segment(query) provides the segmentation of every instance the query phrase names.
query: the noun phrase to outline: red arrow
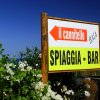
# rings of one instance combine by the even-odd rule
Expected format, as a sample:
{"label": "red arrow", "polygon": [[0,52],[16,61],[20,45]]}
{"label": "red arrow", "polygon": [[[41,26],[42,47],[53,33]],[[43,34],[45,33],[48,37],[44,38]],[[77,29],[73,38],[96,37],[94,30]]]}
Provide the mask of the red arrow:
{"label": "red arrow", "polygon": [[87,30],[85,29],[71,28],[66,27],[62,27],[54,26],[52,30],[50,32],[51,36],[56,40],[63,40],[76,41],[80,41],[87,42]]}
{"label": "red arrow", "polygon": [[58,27],[56,25],[50,32],[50,33],[55,40],[58,40],[59,39],[58,34]]}

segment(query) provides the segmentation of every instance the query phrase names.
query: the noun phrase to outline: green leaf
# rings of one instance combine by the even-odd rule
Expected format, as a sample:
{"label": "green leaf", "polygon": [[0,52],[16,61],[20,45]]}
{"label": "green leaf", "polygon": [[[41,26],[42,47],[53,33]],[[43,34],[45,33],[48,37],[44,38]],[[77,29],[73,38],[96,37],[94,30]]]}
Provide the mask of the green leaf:
{"label": "green leaf", "polygon": [[24,97],[22,97],[21,100],[28,100]]}
{"label": "green leaf", "polygon": [[0,42],[0,48],[2,48],[2,44]]}
{"label": "green leaf", "polygon": [[22,88],[22,92],[25,96],[29,91],[28,87],[24,85]]}
{"label": "green leaf", "polygon": [[3,72],[6,70],[2,67],[0,67],[0,71],[4,71]]}
{"label": "green leaf", "polygon": [[17,100],[21,100],[21,96],[19,96],[18,95]]}
{"label": "green leaf", "polygon": [[35,92],[36,91],[31,90],[30,93],[31,98],[32,97],[36,95]]}
{"label": "green leaf", "polygon": [[30,96],[27,95],[26,98],[26,100],[30,100]]}

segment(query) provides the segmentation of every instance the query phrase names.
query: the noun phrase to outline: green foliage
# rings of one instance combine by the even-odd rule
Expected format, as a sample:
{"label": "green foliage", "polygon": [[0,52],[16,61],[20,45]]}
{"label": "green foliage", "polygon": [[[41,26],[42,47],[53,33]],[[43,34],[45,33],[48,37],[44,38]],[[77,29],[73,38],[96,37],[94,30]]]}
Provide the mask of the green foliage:
{"label": "green foliage", "polygon": [[41,64],[40,50],[36,47],[31,49],[30,48],[26,48],[26,51],[24,52],[20,52],[19,55],[19,59],[23,61],[23,60],[27,61],[29,65],[35,67],[36,68],[40,68]]}
{"label": "green foliage", "polygon": [[3,66],[1,64],[3,64],[7,63],[9,55],[5,55],[4,52],[3,54],[4,50],[2,47],[2,44],[0,43],[0,66]]}
{"label": "green foliage", "polygon": [[[40,52],[39,49],[35,48],[34,51],[33,51],[28,48],[27,48],[25,53],[21,53],[21,56],[23,59],[22,63],[20,60],[17,64],[13,63],[17,61],[15,60],[17,59],[9,60],[8,55],[3,54],[4,49],[2,48],[2,44],[0,44],[0,58],[1,56],[0,61],[0,100],[41,100],[41,98],[40,94],[41,94],[45,95],[47,91],[45,91],[47,87],[43,85],[43,83],[41,81],[41,76],[42,78],[41,71],[42,70],[36,69],[35,70],[33,66],[35,66],[37,64],[41,65],[40,64],[40,60],[39,55]],[[32,66],[29,65],[34,65]]]}
{"label": "green foliage", "polygon": [[[52,86],[52,88],[54,91],[51,90],[51,86],[50,86],[47,84],[43,84],[41,80],[42,75],[41,74],[41,70],[39,69],[41,65],[41,55],[40,50],[36,47],[31,49],[27,47],[25,52],[20,52],[19,57],[21,61],[20,60],[17,64],[16,58],[13,59],[9,61],[9,55],[7,55],[3,54],[4,50],[2,47],[2,44],[0,44],[0,82],[0,100],[60,100],[67,99],[67,97],[72,99],[73,100],[77,100],[81,97],[83,98],[85,94],[84,93],[85,89],[86,90],[83,83],[81,82],[80,77],[81,79],[80,73],[63,73],[49,74],[49,80]],[[53,92],[56,91],[58,92]],[[67,88],[68,86],[68,90]]]}
{"label": "green foliage", "polygon": [[[19,100],[42,100],[40,99],[41,97],[40,93],[41,95],[46,94],[46,92],[47,92],[45,88],[47,88],[46,85],[45,87],[41,81],[41,71],[39,70],[34,69],[30,66],[28,65],[26,61],[23,62],[19,62],[18,65],[14,65],[13,63],[9,62],[8,63],[4,65],[4,72],[0,74],[0,86],[1,84],[0,90],[1,88],[0,95],[0,100],[16,100],[14,99]],[[14,67],[16,67],[16,70],[13,70]]]}

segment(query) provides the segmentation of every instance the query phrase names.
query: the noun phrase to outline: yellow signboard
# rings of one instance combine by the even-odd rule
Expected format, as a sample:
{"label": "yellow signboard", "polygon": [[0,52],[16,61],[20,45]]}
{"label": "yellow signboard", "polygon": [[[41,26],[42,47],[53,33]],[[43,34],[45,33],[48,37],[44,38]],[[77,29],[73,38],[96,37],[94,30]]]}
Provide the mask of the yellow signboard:
{"label": "yellow signboard", "polygon": [[99,68],[100,66],[98,63],[99,63],[99,49],[95,48],[88,48],[90,49],[86,48],[73,48],[69,47],[71,48],[61,47],[50,47],[49,50],[49,71],[64,70],[77,70],[88,69],[92,69]]}
{"label": "yellow signboard", "polygon": [[48,18],[48,68],[49,66],[48,71],[62,71],[83,70],[92,69],[96,69],[100,68],[99,53],[99,24],[94,24],[82,22],[77,22],[69,20],[59,20],[51,18]]}

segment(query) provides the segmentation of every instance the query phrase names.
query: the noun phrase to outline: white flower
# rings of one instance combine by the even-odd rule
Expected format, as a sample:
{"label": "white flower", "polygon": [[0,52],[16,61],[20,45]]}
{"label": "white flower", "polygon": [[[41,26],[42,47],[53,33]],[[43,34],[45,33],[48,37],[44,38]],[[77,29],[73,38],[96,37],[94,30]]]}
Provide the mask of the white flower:
{"label": "white flower", "polygon": [[21,62],[20,60],[18,64],[19,65],[18,69],[21,71],[26,71],[25,68],[27,65],[28,67],[27,61]]}
{"label": "white flower", "polygon": [[48,91],[46,95],[48,97],[50,97],[50,93]]}
{"label": "white flower", "polygon": [[26,65],[24,66],[28,66],[28,65],[27,61],[22,62]]}
{"label": "white flower", "polygon": [[24,61],[25,64],[27,64],[27,61]]}
{"label": "white flower", "polygon": [[[12,63],[8,63],[4,65],[6,68],[6,72],[12,76],[14,75],[14,73],[12,69],[10,68],[15,65]],[[8,79],[8,78],[7,77],[7,79]]]}
{"label": "white flower", "polygon": [[40,94],[41,98],[43,95],[41,92]]}
{"label": "white flower", "polygon": [[70,95],[70,91],[68,90],[64,93]]}
{"label": "white flower", "polygon": [[43,82],[39,81],[41,82],[36,83],[35,86],[35,90],[39,90],[43,91],[45,84],[44,86]]}
{"label": "white flower", "polygon": [[19,66],[22,62],[20,61],[18,62]]}
{"label": "white flower", "polygon": [[68,90],[64,93],[70,95],[74,95],[74,91],[72,90]]}
{"label": "white flower", "polygon": [[59,82],[57,82],[57,86],[60,86],[61,83]]}
{"label": "white flower", "polygon": [[35,85],[34,81],[32,84],[31,82],[31,86],[34,87]]}
{"label": "white flower", "polygon": [[51,86],[48,86],[48,92],[53,99],[55,98],[56,92],[55,92],[51,90]]}
{"label": "white flower", "polygon": [[55,96],[55,100],[63,100],[62,96],[58,94]]}
{"label": "white flower", "polygon": [[61,90],[62,93],[66,91],[67,90],[67,86],[64,85]]}
{"label": "white flower", "polygon": [[42,54],[40,52],[39,57],[40,59],[42,55]]}
{"label": "white flower", "polygon": [[42,100],[52,100],[50,99],[57,100],[63,100],[62,96],[58,94],[56,94],[58,93],[51,90],[51,86],[49,84],[48,89],[48,93],[47,91],[46,96],[45,94],[42,98]]}
{"label": "white flower", "polygon": [[18,69],[21,69],[19,70],[24,71],[25,64],[21,62],[19,62],[19,66]]}
{"label": "white flower", "polygon": [[74,95],[74,91],[72,91],[71,94]]}
{"label": "white flower", "polygon": [[31,65],[30,67],[29,65],[27,68],[27,71],[31,71],[32,69]]}
{"label": "white flower", "polygon": [[40,74],[38,74],[37,77],[40,78],[43,76]]}
{"label": "white flower", "polygon": [[8,68],[12,66],[14,64],[10,63],[8,63],[4,65],[7,69]]}
{"label": "white flower", "polygon": [[10,76],[6,76],[6,79],[9,80],[10,78]]}
{"label": "white flower", "polygon": [[65,100],[69,100],[71,99],[65,96],[67,95],[64,95],[63,99]]}
{"label": "white flower", "polygon": [[20,80],[19,79],[15,80],[19,83],[20,83]]}
{"label": "white flower", "polygon": [[12,77],[14,74],[14,73],[12,69],[8,67],[7,68],[7,73],[9,73]]}
{"label": "white flower", "polygon": [[89,97],[90,95],[91,94],[87,91],[85,91],[85,96]]}
{"label": "white flower", "polygon": [[36,74],[34,74],[33,77],[36,77]]}
{"label": "white flower", "polygon": [[56,86],[56,84],[53,85]]}
{"label": "white flower", "polygon": [[38,66],[38,64],[34,65],[37,66]]}
{"label": "white flower", "polygon": [[56,99],[55,94],[56,96],[56,92],[51,91],[50,93],[51,97],[55,100]]}
{"label": "white flower", "polygon": [[42,100],[48,100],[49,98],[48,97],[44,95],[42,98]]}
{"label": "white flower", "polygon": [[51,86],[49,86],[48,89],[48,93],[51,97],[52,98],[55,100],[63,100],[62,96],[58,94],[56,94],[58,93],[51,90]]}
{"label": "white flower", "polygon": [[6,97],[7,94],[4,92],[3,93]]}

